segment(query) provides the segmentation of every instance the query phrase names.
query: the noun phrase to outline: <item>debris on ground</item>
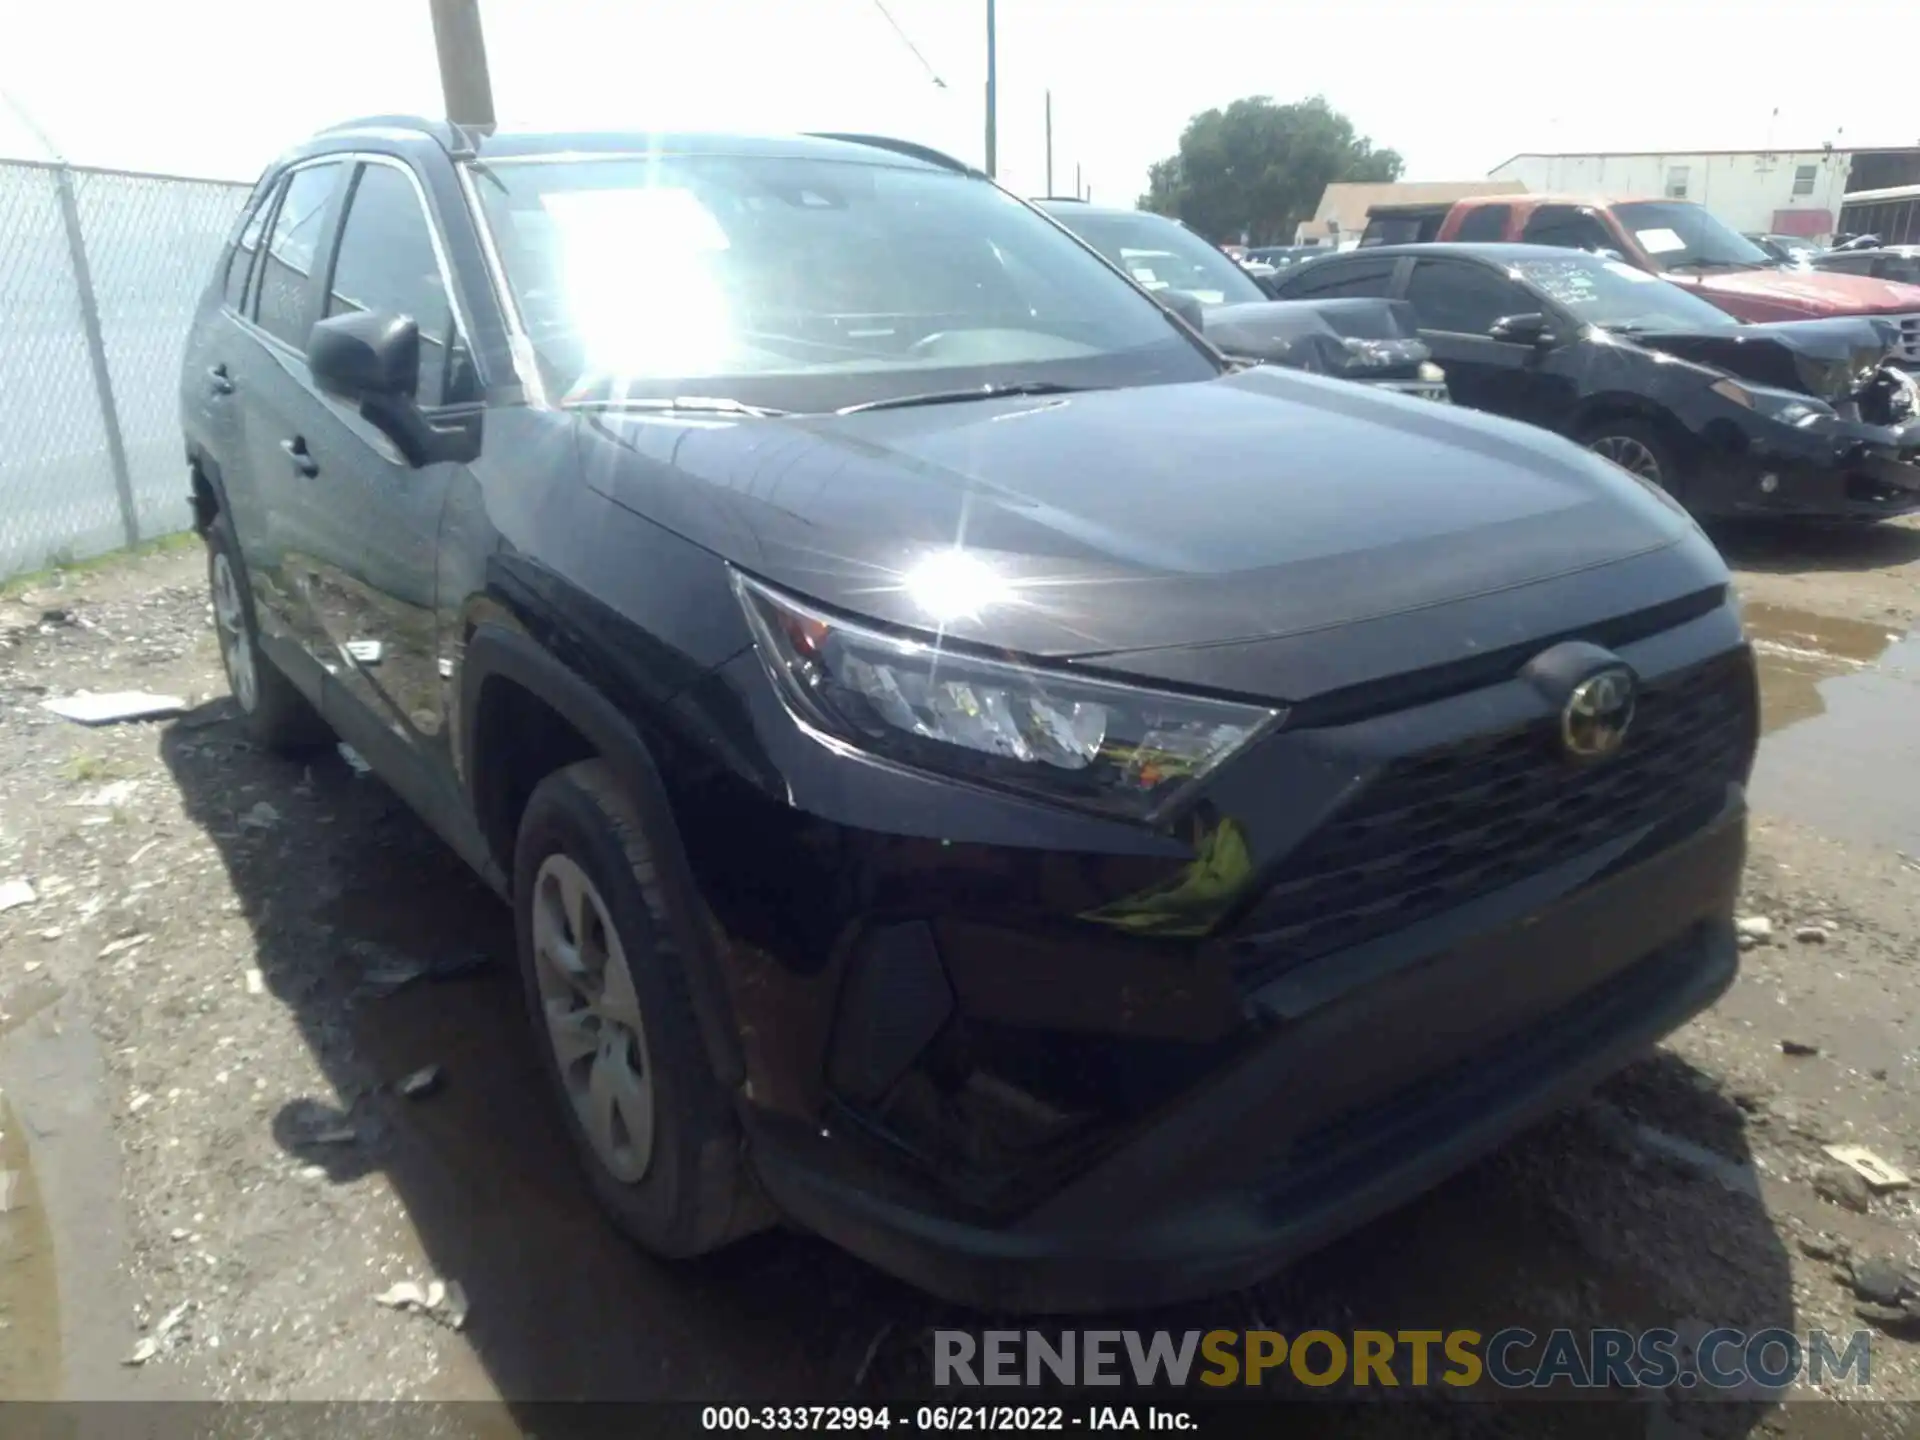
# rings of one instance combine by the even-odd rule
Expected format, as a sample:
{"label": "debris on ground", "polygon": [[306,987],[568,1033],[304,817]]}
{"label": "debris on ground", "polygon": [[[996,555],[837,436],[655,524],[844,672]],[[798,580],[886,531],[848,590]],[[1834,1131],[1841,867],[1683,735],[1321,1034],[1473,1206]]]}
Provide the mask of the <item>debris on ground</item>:
{"label": "debris on ground", "polygon": [[1829,1202],[1856,1213],[1866,1214],[1871,1206],[1872,1192],[1864,1179],[1852,1170],[1839,1165],[1823,1165],[1813,1173],[1812,1182],[1816,1194]]}
{"label": "debris on ground", "polygon": [[363,778],[372,774],[372,768],[356,750],[345,742],[341,742],[337,747],[337,751],[356,776]]}
{"label": "debris on ground", "polygon": [[100,950],[97,958],[104,960],[130,951],[146,943],[151,937],[145,933],[135,933],[111,941]]}
{"label": "debris on ground", "polygon": [[1794,933],[1795,940],[1800,943],[1817,944],[1825,943],[1829,937],[1829,931],[1824,925],[1804,925],[1797,928]]}
{"label": "debris on ground", "polygon": [[245,976],[245,988],[247,993],[251,995],[260,995],[265,993],[266,987],[263,973],[256,967],[249,967]]}
{"label": "debris on ground", "polygon": [[430,961],[392,951],[382,946],[362,942],[352,947],[353,953],[363,960],[361,980],[355,991],[356,997],[380,999],[423,979],[448,980],[469,976],[490,967],[490,961],[483,954],[463,953]]}
{"label": "debris on ground", "polygon": [[32,903],[37,899],[36,893],[30,883],[24,880],[17,879],[0,882],[0,913]]}
{"label": "debris on ground", "polygon": [[1818,1046],[1807,1042],[1784,1038],[1779,1042],[1781,1051],[1784,1055],[1796,1057],[1816,1056],[1819,1052]]}
{"label": "debris on ground", "polygon": [[1801,1237],[1797,1244],[1802,1253],[1811,1259],[1830,1262],[1845,1262],[1851,1259],[1851,1246],[1845,1239],[1822,1233],[1818,1236]]}
{"label": "debris on ground", "polygon": [[281,817],[276,808],[266,801],[260,801],[255,804],[244,814],[240,817],[238,823],[244,829],[267,830],[279,824]]}
{"label": "debris on ground", "polygon": [[1736,934],[1743,948],[1749,948],[1770,942],[1773,934],[1773,925],[1770,919],[1764,916],[1745,916],[1737,918],[1735,925]]}
{"label": "debris on ground", "polygon": [[469,1302],[460,1282],[435,1279],[423,1285],[413,1281],[398,1282],[374,1298],[376,1303],[387,1308],[424,1314],[455,1330],[463,1329],[469,1315]]}
{"label": "debris on ground", "polygon": [[121,1364],[132,1367],[143,1366],[159,1352],[159,1342],[153,1335],[140,1339],[131,1352],[123,1360]]}
{"label": "debris on ground", "polygon": [[395,1090],[401,1097],[410,1099],[424,1097],[438,1088],[443,1078],[442,1068],[438,1064],[426,1066],[410,1073],[396,1082]]}
{"label": "debris on ground", "polygon": [[1880,1192],[1907,1187],[1911,1182],[1907,1174],[1891,1164],[1863,1145],[1835,1144],[1823,1147],[1826,1154],[1855,1172],[1873,1189]]}
{"label": "debris on ground", "polygon": [[164,717],[177,714],[186,708],[186,702],[180,697],[131,691],[97,694],[81,691],[71,696],[48,699],[42,702],[43,708],[61,717],[86,725],[100,725]]}
{"label": "debris on ground", "polygon": [[130,779],[113,782],[87,794],[72,803],[75,807],[88,808],[119,808],[125,806],[140,789],[140,781]]}
{"label": "debris on ground", "polygon": [[1865,1301],[1889,1306],[1896,1305],[1915,1293],[1912,1278],[1891,1262],[1877,1258],[1855,1259],[1851,1263],[1848,1281],[1856,1296]]}

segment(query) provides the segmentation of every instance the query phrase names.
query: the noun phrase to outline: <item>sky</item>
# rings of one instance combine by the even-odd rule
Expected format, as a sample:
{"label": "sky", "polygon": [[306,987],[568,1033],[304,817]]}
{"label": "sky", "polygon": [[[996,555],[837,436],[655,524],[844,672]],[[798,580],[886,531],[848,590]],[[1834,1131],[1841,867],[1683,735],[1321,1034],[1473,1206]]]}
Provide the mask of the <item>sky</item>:
{"label": "sky", "polygon": [[[999,176],[1011,189],[1034,196],[1046,191],[1045,94],[1054,97],[1053,191],[1071,194],[1077,170],[1096,201],[1132,203],[1193,114],[1251,94],[1293,101],[1320,92],[1377,143],[1404,155],[1407,179],[1477,179],[1515,153],[1920,145],[1920,113],[1909,86],[1881,83],[1865,52],[1914,31],[1913,0],[1754,0],[1735,8],[1715,0],[1618,0],[1604,8],[1575,0],[998,0]],[[0,156],[49,157],[18,109],[72,163],[250,180],[280,147],[334,120],[384,111],[443,115],[427,0],[96,0],[0,0],[0,128]],[[480,0],[498,113],[507,124],[762,130],[854,129],[919,139],[979,164],[984,154],[985,0],[883,0],[926,66],[869,0]]]}

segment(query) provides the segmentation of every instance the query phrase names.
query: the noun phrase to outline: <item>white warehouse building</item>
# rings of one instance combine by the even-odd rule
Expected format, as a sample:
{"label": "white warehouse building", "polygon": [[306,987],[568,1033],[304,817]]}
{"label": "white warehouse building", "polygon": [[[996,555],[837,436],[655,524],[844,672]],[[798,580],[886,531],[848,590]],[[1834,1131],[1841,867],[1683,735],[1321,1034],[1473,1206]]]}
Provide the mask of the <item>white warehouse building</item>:
{"label": "white warehouse building", "polygon": [[1697,202],[1737,231],[1799,236],[1825,243],[1833,237],[1847,190],[1868,188],[1857,180],[1878,179],[1891,166],[1904,169],[1920,149],[1840,150],[1825,146],[1809,150],[1517,155],[1490,172],[1491,178],[1521,182],[1530,193],[1633,198],[1663,197]]}

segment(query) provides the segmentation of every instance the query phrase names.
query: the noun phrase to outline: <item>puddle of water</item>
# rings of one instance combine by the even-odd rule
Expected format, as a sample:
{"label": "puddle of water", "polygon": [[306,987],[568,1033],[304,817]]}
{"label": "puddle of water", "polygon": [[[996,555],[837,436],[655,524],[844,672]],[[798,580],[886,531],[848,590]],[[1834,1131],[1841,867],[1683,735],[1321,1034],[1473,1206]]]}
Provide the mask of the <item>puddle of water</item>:
{"label": "puddle of water", "polygon": [[1920,852],[1920,633],[1904,637],[1882,624],[1826,617],[1781,606],[1754,604],[1746,608],[1746,625],[1759,662],[1764,733],[1751,796],[1757,809],[1810,824],[1835,837],[1886,845],[1911,853]]}
{"label": "puddle of water", "polygon": [[1749,638],[1759,658],[1763,728],[1771,732],[1824,713],[1820,689],[1821,682],[1854,672],[1877,661],[1900,636],[1883,625],[1825,616],[1776,605],[1757,603],[1746,605],[1744,615]]}
{"label": "puddle of water", "polygon": [[60,1314],[52,1237],[29,1158],[24,1129],[5,1099],[0,1097],[0,1401],[40,1401],[58,1398],[61,1371]]}

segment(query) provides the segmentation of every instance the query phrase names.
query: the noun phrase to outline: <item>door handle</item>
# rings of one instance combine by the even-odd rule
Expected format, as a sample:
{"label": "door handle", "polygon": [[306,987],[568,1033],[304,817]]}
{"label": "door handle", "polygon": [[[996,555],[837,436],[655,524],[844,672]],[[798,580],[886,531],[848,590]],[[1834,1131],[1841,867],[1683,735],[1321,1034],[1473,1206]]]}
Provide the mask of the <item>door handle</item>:
{"label": "door handle", "polygon": [[225,364],[217,364],[209,368],[208,375],[211,390],[218,395],[232,394],[235,387]]}
{"label": "door handle", "polygon": [[297,473],[305,477],[316,477],[320,468],[319,463],[309,452],[303,437],[296,436],[280,441],[280,447]]}

